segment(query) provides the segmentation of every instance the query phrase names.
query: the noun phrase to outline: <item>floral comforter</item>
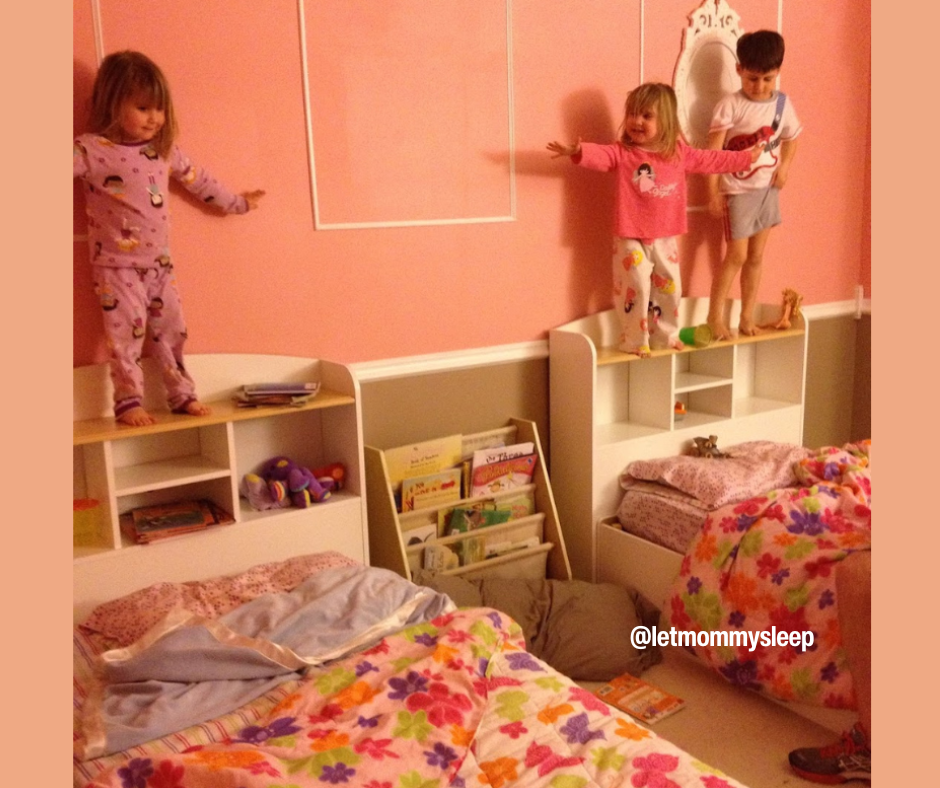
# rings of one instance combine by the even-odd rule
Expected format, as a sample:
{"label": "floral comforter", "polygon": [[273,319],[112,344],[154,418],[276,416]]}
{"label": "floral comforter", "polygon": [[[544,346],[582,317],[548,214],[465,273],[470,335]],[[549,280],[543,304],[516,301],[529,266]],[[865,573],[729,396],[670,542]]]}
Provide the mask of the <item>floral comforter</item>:
{"label": "floral comforter", "polygon": [[377,645],[331,664],[311,669],[304,678],[290,681],[230,715],[122,752],[76,765],[76,786],[120,788],[275,788],[334,785],[392,788],[551,786],[555,788],[633,785],[708,788],[733,788],[741,786],[620,714],[526,652],[518,624],[489,608],[470,608],[446,613],[383,638]]}
{"label": "floral comforter", "polygon": [[785,700],[796,700],[837,708],[851,708],[854,704],[851,678],[841,646],[834,581],[834,565],[853,551],[871,549],[871,440],[823,449],[795,466],[799,484],[719,508],[710,514],[686,554],[665,605],[667,622],[678,630],[772,632],[812,631],[815,643],[808,649],[764,644],[694,646],[691,651],[733,683]]}

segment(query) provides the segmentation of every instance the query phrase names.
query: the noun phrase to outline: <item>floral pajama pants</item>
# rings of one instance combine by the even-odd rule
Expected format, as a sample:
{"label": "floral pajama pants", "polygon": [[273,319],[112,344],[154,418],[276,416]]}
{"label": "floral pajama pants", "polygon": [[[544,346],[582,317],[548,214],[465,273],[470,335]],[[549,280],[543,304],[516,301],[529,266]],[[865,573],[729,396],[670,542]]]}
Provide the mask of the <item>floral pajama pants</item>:
{"label": "floral pajama pants", "polygon": [[620,350],[630,353],[647,353],[652,349],[665,349],[678,343],[678,308],[681,297],[681,284],[676,237],[666,237],[645,242],[637,239],[614,237],[612,258],[613,270],[614,304],[621,322]]}

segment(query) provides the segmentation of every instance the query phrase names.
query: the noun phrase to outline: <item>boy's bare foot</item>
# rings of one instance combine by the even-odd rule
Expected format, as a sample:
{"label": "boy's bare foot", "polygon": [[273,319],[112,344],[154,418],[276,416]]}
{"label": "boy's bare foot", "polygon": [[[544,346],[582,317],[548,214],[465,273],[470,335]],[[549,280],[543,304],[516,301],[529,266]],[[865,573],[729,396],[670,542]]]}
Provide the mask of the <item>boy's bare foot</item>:
{"label": "boy's bare foot", "polygon": [[707,325],[711,329],[713,337],[713,341],[723,341],[732,339],[732,335],[730,331],[723,321],[708,321]]}
{"label": "boy's bare foot", "polygon": [[203,416],[211,414],[211,408],[197,400],[192,400],[184,406],[183,405],[182,411],[189,415],[198,416]]}
{"label": "boy's bare foot", "polygon": [[739,334],[746,336],[756,336],[762,333],[762,329],[758,326],[750,322],[746,323],[742,321],[739,325]]}
{"label": "boy's bare foot", "polygon": [[115,418],[119,422],[131,426],[145,426],[155,424],[156,420],[143,408],[138,406],[126,411]]}

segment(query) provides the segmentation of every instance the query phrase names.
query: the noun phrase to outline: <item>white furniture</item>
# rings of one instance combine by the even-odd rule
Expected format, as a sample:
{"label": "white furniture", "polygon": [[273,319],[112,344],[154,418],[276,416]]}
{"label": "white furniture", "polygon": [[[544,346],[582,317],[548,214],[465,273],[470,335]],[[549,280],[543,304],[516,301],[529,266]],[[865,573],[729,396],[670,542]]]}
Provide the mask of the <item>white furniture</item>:
{"label": "white furniture", "polygon": [[[495,436],[505,445],[520,442],[534,442],[538,460],[531,484],[486,498],[511,497],[525,491],[533,491],[535,514],[459,536],[436,537],[433,542],[455,549],[461,540],[483,535],[489,540],[518,542],[530,537],[538,537],[539,544],[478,562],[447,570],[442,574],[459,575],[468,579],[477,577],[538,578],[571,579],[571,574],[557,512],[535,423],[521,419],[512,419],[507,426],[483,433],[463,435],[464,454],[482,438]],[[366,445],[365,450],[371,564],[392,570],[409,579],[421,565],[425,543],[408,546],[408,533],[438,521],[438,510],[480,501],[485,498],[471,498],[441,506],[430,507],[409,512],[398,512],[384,450]]]}
{"label": "white furniture", "polygon": [[[74,370],[73,497],[99,500],[99,529],[94,546],[74,547],[73,574],[74,615],[76,622],[88,614],[94,605],[159,581],[178,582],[237,572],[256,564],[331,549],[368,564],[360,398],[358,383],[345,366],[327,361],[292,357],[220,354],[188,357],[187,362],[203,400],[213,407],[211,415],[198,417],[169,414],[159,399],[163,387],[146,361],[148,401],[144,403],[159,422],[148,427],[119,426],[111,416],[111,386],[105,365]],[[257,470],[264,460],[282,454],[311,469],[338,461],[346,467],[345,487],[314,507],[254,511],[238,493],[243,475]],[[233,514],[236,522],[144,545],[133,544],[119,528],[119,515],[139,506],[193,498],[209,498]],[[316,397],[303,407],[236,408],[231,397],[244,382],[319,381],[322,387]]]}
{"label": "white furniture", "polygon": [[[620,320],[613,309],[568,323],[550,331],[550,374],[551,476],[574,577],[632,585],[658,603],[663,589],[661,574],[671,572],[665,580],[667,588],[678,566],[675,554],[622,531],[600,521],[615,514],[622,495],[618,477],[628,463],[636,459],[683,454],[695,436],[717,435],[720,448],[748,440],[764,439],[801,444],[806,360],[806,331],[801,316],[790,329],[769,331],[754,337],[740,337],[698,349],[655,351],[648,360],[616,350]],[[680,325],[691,326],[706,322],[708,299],[684,299],[680,311]],[[781,305],[760,306],[757,323],[775,321],[781,315]],[[674,406],[681,401],[688,413],[677,421]],[[648,576],[652,584],[642,583],[639,574]],[[731,314],[731,325],[737,325],[737,314]]]}

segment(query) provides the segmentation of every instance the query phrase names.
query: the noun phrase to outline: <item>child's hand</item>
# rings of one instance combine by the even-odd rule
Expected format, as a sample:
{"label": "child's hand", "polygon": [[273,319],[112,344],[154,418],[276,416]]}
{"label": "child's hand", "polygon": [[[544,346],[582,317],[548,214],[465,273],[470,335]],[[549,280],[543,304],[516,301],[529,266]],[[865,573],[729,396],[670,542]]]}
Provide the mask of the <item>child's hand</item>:
{"label": "child's hand", "polygon": [[267,193],[263,190],[255,190],[251,191],[245,192],[241,194],[247,201],[249,210],[254,210],[259,207],[260,199]]}
{"label": "child's hand", "polygon": [[751,150],[751,163],[753,164],[757,162],[757,161],[764,152],[767,146],[766,143],[762,143],[762,144],[754,146]]}
{"label": "child's hand", "polygon": [[579,137],[578,143],[572,145],[568,145],[555,141],[548,143],[546,147],[549,150],[553,152],[552,158],[556,158],[562,156],[573,156],[578,155],[581,151],[581,141]]}

